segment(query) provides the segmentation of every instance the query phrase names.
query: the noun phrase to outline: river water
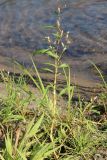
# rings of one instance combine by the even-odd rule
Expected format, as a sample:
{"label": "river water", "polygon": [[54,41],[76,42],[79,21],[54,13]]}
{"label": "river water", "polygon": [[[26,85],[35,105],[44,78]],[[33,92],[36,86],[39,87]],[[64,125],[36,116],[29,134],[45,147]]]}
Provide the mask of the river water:
{"label": "river water", "polygon": [[[98,75],[90,62],[90,60],[94,62],[102,71],[106,79],[107,69],[107,0],[61,0],[60,6],[62,10],[61,13],[61,20],[62,26],[65,32],[69,30],[73,42],[71,43],[66,55],[62,60],[67,63],[71,66],[73,83],[74,82],[81,85],[92,86],[96,85],[99,81]],[[43,27],[46,25],[54,25],[56,20],[55,11],[57,7],[57,0],[0,0],[0,66],[2,70],[3,68],[12,69],[7,57],[13,58],[29,67],[31,63],[29,59],[29,54],[33,51],[37,49],[46,47],[46,43],[44,39],[50,32]],[[49,58],[41,56],[35,58],[39,66]]]}

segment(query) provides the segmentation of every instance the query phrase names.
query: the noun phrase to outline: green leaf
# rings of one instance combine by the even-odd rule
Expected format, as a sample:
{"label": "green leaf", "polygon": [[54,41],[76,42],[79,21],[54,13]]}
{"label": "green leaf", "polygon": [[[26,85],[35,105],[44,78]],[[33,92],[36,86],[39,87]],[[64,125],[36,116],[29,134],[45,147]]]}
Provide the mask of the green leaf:
{"label": "green leaf", "polygon": [[0,153],[0,158],[1,160],[5,160],[1,154]]}
{"label": "green leaf", "polygon": [[60,39],[61,38],[61,34],[57,33],[54,33],[53,36],[55,36],[56,39]]}
{"label": "green leaf", "polygon": [[49,63],[43,63],[46,65],[50,66],[55,67],[55,64]]}
{"label": "green leaf", "polygon": [[44,116],[44,114],[42,114],[42,115],[36,123],[32,128],[30,131],[28,136],[31,137],[35,135],[37,133],[40,126],[43,120]]}
{"label": "green leaf", "polygon": [[21,120],[25,120],[25,118],[23,116],[19,115],[11,115],[9,116],[3,120],[3,123],[15,121]]}
{"label": "green leaf", "polygon": [[24,153],[20,152],[17,148],[17,151],[19,155],[22,160],[27,160],[27,158],[26,158]]}
{"label": "green leaf", "polygon": [[40,160],[44,160],[42,159],[46,158],[56,151],[59,147],[55,148],[54,147],[54,143],[49,143],[45,144],[42,144],[38,150],[35,149],[36,152],[33,154],[32,160],[37,160],[35,159]]}
{"label": "green leaf", "polygon": [[45,54],[49,55],[49,56],[57,59],[58,58],[60,57],[55,53],[54,52],[49,50],[50,49],[42,49],[40,50],[35,51],[34,50],[33,55],[40,54]]}
{"label": "green leaf", "polygon": [[34,68],[38,78],[39,82],[39,87],[43,94],[44,94],[45,90],[45,87],[39,73],[37,68],[32,58],[31,58]]}
{"label": "green leaf", "polygon": [[89,60],[93,66],[94,66],[96,70],[99,74],[102,80],[105,87],[106,89],[107,87],[107,83],[104,78],[102,74],[100,69],[98,68],[96,64],[95,64],[90,60]]}
{"label": "green leaf", "polygon": [[66,88],[65,88],[61,90],[59,94],[59,96],[61,96],[65,94],[66,94],[68,89]]}
{"label": "green leaf", "polygon": [[18,150],[19,148],[19,151],[22,151],[25,146],[25,142],[27,141],[29,137],[29,133],[32,127],[33,127],[34,121],[35,118],[32,119],[32,120],[28,125],[26,129],[26,132],[21,142],[20,143]]}
{"label": "green leaf", "polygon": [[34,122],[35,118],[32,119],[32,120],[28,125],[26,129],[26,132],[21,142],[20,143],[19,148],[18,148],[21,153],[25,147],[25,144],[29,139],[30,138],[34,136],[35,136],[36,132],[37,133],[40,126],[44,117],[44,114],[42,114],[42,115],[39,119],[34,125]]}
{"label": "green leaf", "polygon": [[46,25],[44,26],[43,27],[43,28],[50,29],[55,29],[56,27],[52,25]]}
{"label": "green leaf", "polygon": [[26,69],[23,69],[23,70],[25,73],[26,74],[29,76],[38,89],[41,91],[41,88],[36,79],[37,78],[34,78],[30,72]]}
{"label": "green leaf", "polygon": [[47,51],[47,54],[51,57],[57,59],[60,57],[55,53],[51,51]]}
{"label": "green leaf", "polygon": [[10,137],[8,131],[5,138],[5,143],[7,152],[10,156],[12,158],[13,147],[12,146],[12,141]]}
{"label": "green leaf", "polygon": [[64,63],[60,65],[59,68],[68,68],[70,66],[68,64]]}
{"label": "green leaf", "polygon": [[37,50],[33,52],[33,55],[40,54],[46,54],[49,49],[39,49],[41,50]]}
{"label": "green leaf", "polygon": [[52,70],[48,68],[42,68],[42,70],[52,73],[53,73],[53,70]]}

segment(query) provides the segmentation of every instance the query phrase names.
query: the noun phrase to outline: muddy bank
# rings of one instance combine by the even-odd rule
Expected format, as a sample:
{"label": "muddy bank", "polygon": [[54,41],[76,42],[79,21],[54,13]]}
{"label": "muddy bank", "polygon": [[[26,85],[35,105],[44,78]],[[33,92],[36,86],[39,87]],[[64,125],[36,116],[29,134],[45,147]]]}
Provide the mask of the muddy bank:
{"label": "muddy bank", "polygon": [[[74,101],[72,102],[79,101],[79,97],[81,97],[82,100],[86,101],[90,101],[92,97],[93,101],[94,99],[94,98],[98,96],[99,97],[101,93],[105,92],[105,88],[104,88],[100,85],[99,85],[92,87],[93,86],[88,87],[83,85],[74,84],[76,83],[71,80],[71,86],[73,86],[74,90],[72,100]],[[25,80],[25,81],[31,90],[32,92],[32,90],[36,92],[38,98],[39,96],[39,92],[37,88],[31,78],[21,70],[20,69],[20,74],[18,69],[17,71],[17,68],[13,68],[15,69],[13,73],[13,71],[7,72],[6,70],[2,72],[3,74],[7,76],[9,75],[10,77],[14,77],[15,82],[17,83],[17,82],[19,78],[19,77],[23,75],[23,76]],[[40,75],[42,79],[42,81],[44,85],[45,86],[49,85],[51,82],[53,85],[54,81],[54,77],[53,75],[40,72]],[[66,84],[65,77],[61,75],[61,76],[58,77],[57,82],[57,93],[59,93],[62,89],[66,87]],[[4,80],[3,80],[1,75],[0,74],[0,78],[1,86],[0,84],[1,95],[5,95],[1,93],[5,92],[4,93],[7,91],[5,90],[4,89]],[[34,79],[36,79],[37,82],[38,80],[37,76],[32,69],[28,69],[31,74]],[[69,96],[66,94],[64,94],[63,98],[65,99]],[[65,100],[64,100],[65,102],[67,101]]]}
{"label": "muddy bank", "polygon": [[[89,55],[88,57],[85,55],[79,58],[79,60],[75,57],[69,57],[64,56],[62,60],[63,62],[69,64],[69,65],[71,69],[71,83],[73,83],[80,86],[89,87],[97,87],[102,85],[100,84],[103,84],[100,76],[98,72],[92,64],[91,62],[97,62],[95,63],[102,72],[102,73],[105,78],[106,81],[107,79],[106,72],[107,64],[107,60],[106,62],[107,56],[106,54],[95,54],[93,55]],[[19,64],[23,65],[29,69],[34,67],[33,66],[30,57],[32,54],[32,52],[28,51],[30,52],[24,50],[20,52],[20,50],[21,49],[17,48],[17,52],[20,57],[15,56],[11,58],[6,57],[4,56],[0,56],[0,70],[5,69],[3,70],[7,70],[11,72],[15,72],[20,73],[21,71],[15,63],[16,60]],[[44,67],[44,63],[49,62],[53,63],[53,60],[47,56],[39,55],[32,58],[34,59],[34,60],[39,69]],[[43,71],[42,70],[42,75],[44,75],[45,79],[53,79],[53,75],[48,73],[43,73]],[[62,77],[59,77],[59,79],[63,81],[64,79],[63,75]],[[14,53],[14,49],[12,50],[13,49],[9,50]],[[26,53],[28,53],[28,56],[26,56]]]}

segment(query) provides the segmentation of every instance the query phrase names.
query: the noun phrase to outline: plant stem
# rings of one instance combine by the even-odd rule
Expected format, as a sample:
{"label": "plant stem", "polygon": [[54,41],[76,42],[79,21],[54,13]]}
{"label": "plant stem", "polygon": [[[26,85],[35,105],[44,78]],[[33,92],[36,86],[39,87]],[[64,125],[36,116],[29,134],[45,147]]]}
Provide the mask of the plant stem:
{"label": "plant stem", "polygon": [[68,74],[68,113],[70,113],[71,103],[71,91],[70,84],[71,86],[70,81],[70,69],[68,67],[69,72],[68,70],[69,74],[68,72],[69,76]]}
{"label": "plant stem", "polygon": [[56,111],[57,97],[56,89],[57,87],[57,81],[58,67],[58,62],[56,58],[55,61],[55,69],[54,78],[54,82],[53,95],[53,109],[54,113],[53,111],[54,115],[55,116]]}
{"label": "plant stem", "polygon": [[[57,87],[57,82],[58,68],[58,59],[55,58],[55,62],[54,60],[55,65],[54,78],[54,82],[53,86],[54,84],[53,89],[53,116],[51,128],[51,132],[50,137],[52,142],[54,142],[54,138],[53,134],[55,125],[55,121],[56,117],[55,118],[56,114],[56,110],[57,100],[57,95],[56,91]],[[54,152],[54,156],[55,160],[58,160],[58,156],[57,156],[56,152]]]}

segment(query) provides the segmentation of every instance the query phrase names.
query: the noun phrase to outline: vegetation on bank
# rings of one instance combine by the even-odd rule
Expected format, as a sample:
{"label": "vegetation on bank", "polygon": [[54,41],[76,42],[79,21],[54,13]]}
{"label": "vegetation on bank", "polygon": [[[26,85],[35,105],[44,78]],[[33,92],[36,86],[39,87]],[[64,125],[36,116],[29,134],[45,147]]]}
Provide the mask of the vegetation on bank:
{"label": "vegetation on bank", "polygon": [[[1,73],[5,84],[6,94],[0,100],[0,160],[42,160],[46,159],[71,160],[81,160],[79,159],[87,160],[91,159],[96,153],[99,157],[101,152],[97,152],[100,148],[104,150],[107,148],[107,134],[106,136],[107,128],[107,119],[106,115],[107,103],[107,92],[103,93],[97,97],[97,102],[96,104],[93,99],[88,102],[82,101],[81,97],[77,103],[72,101],[73,92],[74,88],[67,82],[67,86],[59,93],[52,94],[52,88],[54,92],[54,84],[50,84],[45,87],[39,76],[37,80],[32,78],[39,91],[38,93],[34,92],[26,82],[25,78],[22,76],[16,79],[14,77],[8,75],[8,73]],[[68,95],[65,101],[66,101],[65,105],[61,108],[58,103],[58,99],[61,98],[65,91]],[[25,69],[26,73],[28,71]],[[27,73],[31,76],[29,72]]]}
{"label": "vegetation on bank", "polygon": [[[76,102],[73,101],[74,86],[71,85],[71,80],[70,69],[68,65],[61,62],[61,59],[67,48],[70,42],[69,39],[69,32],[65,33],[61,27],[60,22],[60,7],[57,13],[58,18],[55,26],[46,26],[54,30],[52,37],[46,37],[50,46],[46,49],[36,51],[32,54],[45,54],[53,59],[53,63],[46,63],[46,68],[44,68],[45,71],[54,74],[54,78],[53,82],[49,83],[45,86],[41,78],[35,63],[32,58],[33,68],[36,74],[37,78],[34,78],[30,72],[25,68],[21,66],[24,73],[16,79],[8,73],[1,72],[1,76],[4,83],[7,94],[3,96],[0,100],[0,159],[3,160],[82,160],[88,160],[95,159],[95,156],[100,156],[100,153],[97,151],[101,148],[106,149],[107,147],[107,134],[106,136],[107,128],[107,85],[103,78],[104,84],[103,88],[104,92],[97,97],[91,97],[89,102],[83,101],[80,96]],[[57,91],[58,86],[57,81],[59,74],[63,74],[65,77],[66,86],[58,92]],[[27,83],[26,79],[23,75],[28,75],[37,89],[38,91],[38,95],[33,91],[31,89]],[[67,94],[64,106],[61,111],[61,107],[59,106],[58,99],[63,97],[66,93]],[[34,107],[29,107],[32,103]]]}

